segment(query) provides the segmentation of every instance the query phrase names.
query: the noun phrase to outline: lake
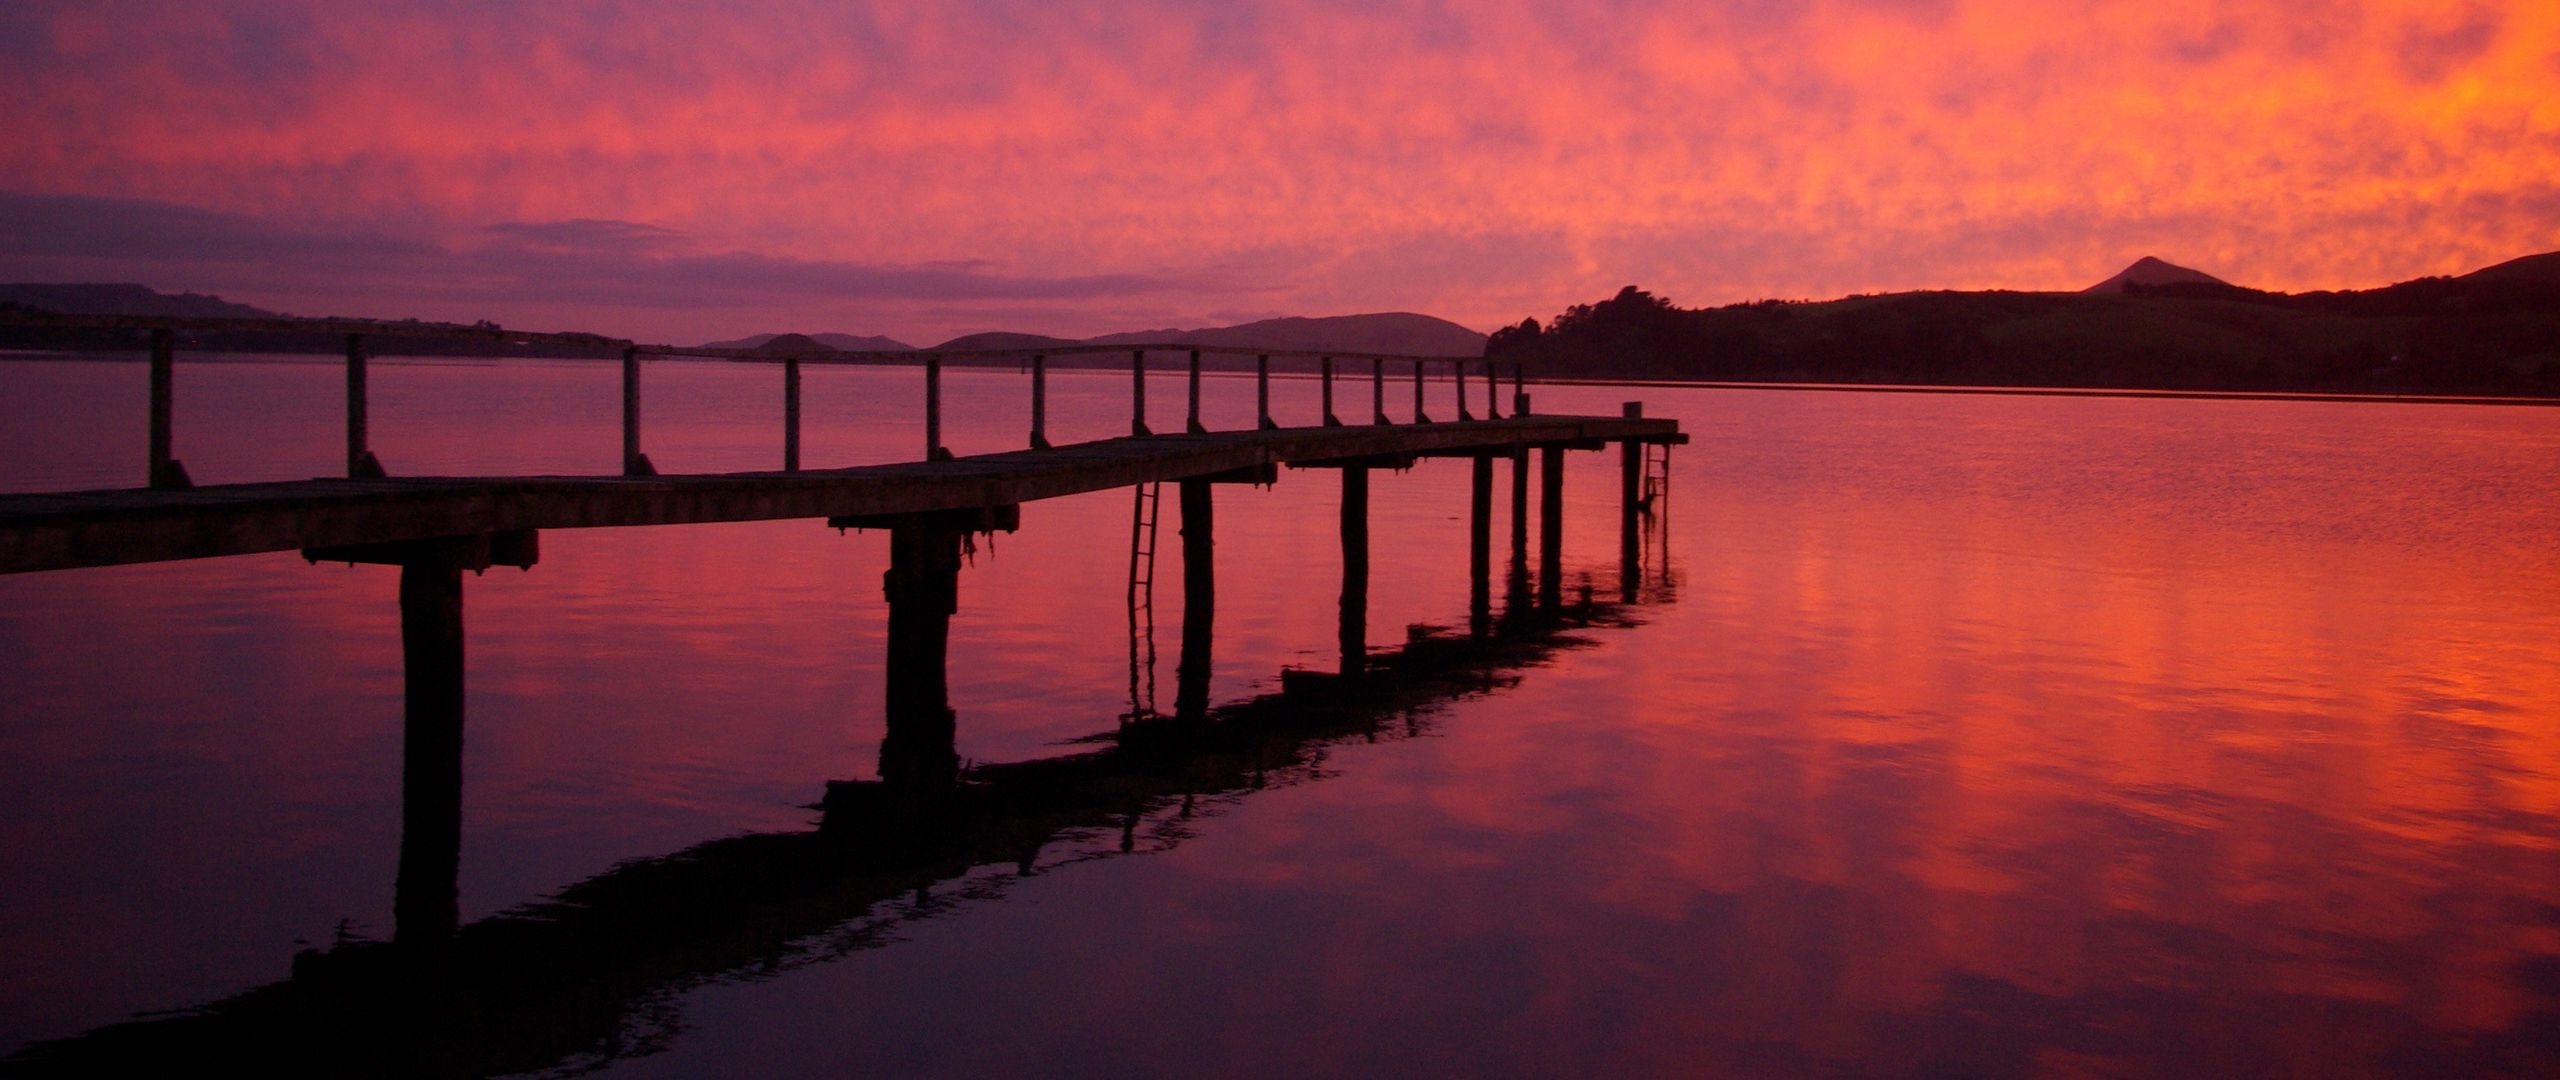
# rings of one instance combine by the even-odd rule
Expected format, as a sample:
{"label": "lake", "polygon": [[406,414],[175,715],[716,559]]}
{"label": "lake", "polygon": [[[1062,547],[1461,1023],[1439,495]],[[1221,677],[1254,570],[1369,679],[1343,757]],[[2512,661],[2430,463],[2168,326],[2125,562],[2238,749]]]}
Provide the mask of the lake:
{"label": "lake", "polygon": [[[657,986],[608,1018],[614,1035],[537,1066],[623,1075],[1808,1075],[2554,1074],[2560,1043],[2560,408],[1531,386],[1540,412],[1616,413],[1623,399],[1684,423],[1642,602],[1354,735],[1313,738],[1265,777],[1050,837],[1036,850],[848,911],[732,970]],[[0,577],[0,1053],[282,981],[303,949],[389,938],[400,827],[401,663],[394,570],[275,555]],[[547,532],[538,566],[465,578],[470,692],[459,896],[468,922],[721,838],[807,833],[828,783],[878,775],[887,536],[803,522]],[[962,756],[1007,763],[1090,752],[1133,706],[1126,593],[1132,497],[1121,490],[1032,504],[963,569],[949,665]],[[372,445],[394,475],[613,472],[620,461],[616,364],[381,359],[373,365]],[[1285,470],[1274,487],[1220,486],[1214,702],[1239,703],[1335,661],[1335,474]],[[343,467],[339,369],[325,358],[180,358],[175,447],[199,484],[331,475]],[[0,491],[130,486],[143,469],[144,365],[133,359],[0,359]],[[1445,459],[1373,477],[1371,647],[1466,623],[1467,463]],[[779,467],[777,368],[668,360],[648,365],[646,451],[667,473]],[[918,368],[810,368],[804,458],[812,468],[916,458],[923,442]],[[1564,581],[1610,594],[1618,582],[1616,453],[1570,455]],[[1015,448],[1028,430],[1028,377],[1009,369],[946,372],[946,443],[962,454]],[[1053,440],[1124,433],[1126,374],[1051,372]],[[1182,597],[1168,497],[1155,680],[1169,710]],[[1253,381],[1210,379],[1210,426],[1250,425]],[[1283,423],[1314,421],[1316,385],[1293,378],[1274,390]],[[1168,371],[1150,389],[1157,431],[1180,428],[1182,382]]]}

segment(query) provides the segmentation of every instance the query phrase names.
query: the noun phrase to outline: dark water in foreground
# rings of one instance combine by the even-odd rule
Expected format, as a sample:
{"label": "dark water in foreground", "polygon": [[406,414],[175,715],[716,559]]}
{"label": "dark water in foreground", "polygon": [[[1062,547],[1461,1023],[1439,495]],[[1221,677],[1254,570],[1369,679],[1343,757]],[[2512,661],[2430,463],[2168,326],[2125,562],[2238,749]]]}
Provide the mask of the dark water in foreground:
{"label": "dark water in foreground", "polygon": [[[610,1018],[620,1037],[554,1063],[635,1075],[1692,1074],[2550,1074],[2560,1067],[2560,460],[2560,409],[1591,389],[1540,390],[1542,410],[1602,412],[1633,396],[1691,430],[1655,555],[1671,572],[1628,617],[1512,658],[1488,684],[1307,732],[1252,785],[1235,755],[1183,759],[1202,778],[1192,803],[1132,790],[1135,813],[1074,820],[1035,853],[844,911],[712,979],[679,978]],[[399,819],[399,665],[394,572],[271,556],[0,579],[0,1051],[281,981],[301,946],[388,936]],[[875,775],[886,537],[789,523],[546,533],[540,566],[467,580],[471,676],[460,892],[466,921],[514,908],[623,865],[737,834],[805,834],[826,781]],[[999,763],[1085,752],[1128,706],[1125,491],[1036,504],[963,573],[951,681],[962,755]],[[378,362],[374,444],[394,473],[611,470],[619,448],[612,365]],[[1276,690],[1283,666],[1331,667],[1336,571],[1332,474],[1286,472],[1275,489],[1220,488],[1216,701]],[[325,475],[338,463],[335,368],[265,361],[181,365],[177,448],[200,483]],[[0,362],[0,488],[126,485],[142,459],[140,364]],[[1447,460],[1376,478],[1372,646],[1465,620],[1466,465]],[[663,471],[773,467],[779,401],[771,369],[671,362],[650,367],[649,452]],[[811,465],[910,458],[921,441],[913,370],[819,370],[808,378]],[[1615,456],[1574,455],[1565,579],[1615,584]],[[954,449],[1010,448],[1026,427],[1023,377],[953,373]],[[1058,437],[1103,437],[1125,425],[1124,378],[1053,374]],[[1168,519],[1158,682],[1169,708],[1180,598]],[[1213,426],[1250,421],[1250,382],[1212,382]],[[1277,412],[1306,423],[1315,389],[1287,383]],[[1154,391],[1159,430],[1179,424],[1178,382]]]}

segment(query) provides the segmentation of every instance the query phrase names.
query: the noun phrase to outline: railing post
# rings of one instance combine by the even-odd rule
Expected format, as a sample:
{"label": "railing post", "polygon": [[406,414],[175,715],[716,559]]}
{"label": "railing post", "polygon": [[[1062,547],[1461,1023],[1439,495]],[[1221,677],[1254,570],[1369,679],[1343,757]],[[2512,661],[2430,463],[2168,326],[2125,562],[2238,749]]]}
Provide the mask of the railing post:
{"label": "railing post", "polygon": [[1455,397],[1457,412],[1457,418],[1461,421],[1470,421],[1474,419],[1467,403],[1465,372],[1465,360],[1453,361],[1453,376],[1456,386]]}
{"label": "railing post", "polygon": [[1202,369],[1201,349],[1191,349],[1188,356],[1188,416],[1186,430],[1195,434],[1207,431],[1201,420],[1201,391]]}
{"label": "railing post", "polygon": [[1380,426],[1389,425],[1391,422],[1384,409],[1384,358],[1372,357],[1373,403],[1373,423]]}
{"label": "railing post", "polygon": [[788,357],[784,364],[784,471],[796,471],[800,470],[801,428],[801,376],[800,363],[798,357]]}
{"label": "railing post", "polygon": [[941,364],[939,354],[927,354],[926,362],[926,461],[947,460],[951,455],[944,449],[941,437]]}
{"label": "railing post", "polygon": [[1152,434],[1146,422],[1145,350],[1141,349],[1132,350],[1133,398],[1132,435],[1137,436],[1147,436]]}
{"label": "railing post", "polygon": [[1502,418],[1498,400],[1500,380],[1495,365],[1488,360],[1484,367],[1487,396],[1487,419],[1498,420]]}
{"label": "railing post", "polygon": [[1268,354],[1258,354],[1257,359],[1257,429],[1266,430],[1276,429],[1277,425],[1270,414],[1270,358]]}
{"label": "railing post", "polygon": [[657,473],[641,448],[641,381],[638,349],[626,346],[622,360],[623,406],[623,471],[625,476],[649,476]]}
{"label": "railing post", "polygon": [[1045,411],[1046,387],[1045,354],[1035,354],[1032,360],[1032,393],[1030,446],[1034,449],[1049,449],[1051,445],[1045,434]]}
{"label": "railing post", "polygon": [[1334,368],[1333,357],[1325,356],[1320,361],[1320,372],[1323,426],[1330,427],[1342,426],[1340,420],[1334,415],[1333,400]]}
{"label": "railing post", "polygon": [[1432,423],[1426,412],[1426,361],[1418,359],[1414,361],[1414,421],[1418,424]]}
{"label": "railing post", "polygon": [[345,338],[346,380],[347,474],[350,478],[379,478],[386,474],[369,448],[367,364],[369,358],[363,335],[351,333]]}
{"label": "railing post", "polygon": [[149,392],[149,459],[146,486],[156,488],[183,488],[192,486],[184,468],[173,457],[174,365],[174,335],[172,330],[161,328],[150,331]]}
{"label": "railing post", "polygon": [[1530,400],[1525,390],[1525,382],[1521,363],[1515,363],[1513,369],[1513,414],[1517,417],[1525,417],[1531,414]]}

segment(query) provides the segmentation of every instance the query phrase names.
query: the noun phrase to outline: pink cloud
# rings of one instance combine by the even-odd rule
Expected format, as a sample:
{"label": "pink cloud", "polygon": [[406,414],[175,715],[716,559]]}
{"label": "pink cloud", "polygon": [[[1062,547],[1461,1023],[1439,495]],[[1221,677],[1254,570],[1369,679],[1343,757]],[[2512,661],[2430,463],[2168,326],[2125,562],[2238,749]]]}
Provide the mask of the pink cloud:
{"label": "pink cloud", "polygon": [[[1687,303],[1930,286],[2078,287],[2149,251],[2269,288],[2335,287],[2467,268],[2560,244],[2559,14],[2545,4],[2316,3],[2264,10],[2198,2],[2101,3],[2069,13],[2007,0],[1824,3],[1737,12],[1670,3],[1408,5],[1055,5],[990,1],[920,9],[784,3],[710,16],[688,6],[29,3],[0,18],[0,52],[22,75],[0,87],[0,107],[36,136],[0,145],[0,190],[129,198],[467,251],[504,223],[622,221],[680,236],[689,255],[884,267],[980,260],[991,278],[1152,280],[1214,266],[1226,273],[1171,321],[1200,323],[1212,310],[1430,310],[1486,328],[1638,283]],[[966,313],[848,296],[843,304],[772,305],[831,328],[929,337],[970,328]],[[702,316],[612,310],[674,334]],[[1067,305],[1047,331],[1100,332]],[[149,276],[175,287],[235,289],[223,279]],[[1092,311],[1166,307],[1094,299]]]}

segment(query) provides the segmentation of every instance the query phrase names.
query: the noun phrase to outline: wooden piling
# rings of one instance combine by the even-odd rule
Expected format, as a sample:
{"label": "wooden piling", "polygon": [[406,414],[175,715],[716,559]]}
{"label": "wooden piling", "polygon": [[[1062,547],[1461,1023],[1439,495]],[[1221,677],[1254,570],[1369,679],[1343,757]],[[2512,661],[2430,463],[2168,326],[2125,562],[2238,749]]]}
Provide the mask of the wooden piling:
{"label": "wooden piling", "polygon": [[1340,673],[1348,678],[1365,673],[1365,626],[1369,571],[1368,512],[1369,470],[1363,466],[1349,466],[1341,469],[1342,484],[1340,518],[1342,573],[1339,616]]}
{"label": "wooden piling", "polygon": [[1194,434],[1205,433],[1206,429],[1203,423],[1201,413],[1202,371],[1202,355],[1200,349],[1191,349],[1188,354],[1188,407],[1186,431]]}
{"label": "wooden piling", "polygon": [[1145,436],[1152,434],[1146,422],[1146,389],[1145,350],[1139,349],[1131,352],[1133,381],[1132,412],[1132,435]]}
{"label": "wooden piling", "polygon": [[1510,452],[1509,577],[1506,593],[1511,604],[1526,604],[1529,579],[1527,556],[1528,490],[1529,452],[1524,446]]}
{"label": "wooden piling", "polygon": [[794,357],[784,360],[784,471],[798,471],[801,466],[801,371],[799,359]]}
{"label": "wooden piling", "polygon": [[1045,354],[1035,354],[1031,361],[1032,390],[1030,447],[1034,449],[1049,449],[1051,445],[1046,435],[1046,383]]}
{"label": "wooden piling", "polygon": [[926,355],[925,372],[925,461],[936,461],[947,457],[941,437],[941,363],[939,354]]}
{"label": "wooden piling", "polygon": [[[1641,581],[1640,489],[1642,476],[1644,444],[1633,439],[1621,441],[1621,497],[1620,564],[1622,601],[1631,604],[1637,602]],[[1622,415],[1633,420],[1642,416],[1642,402],[1625,402],[1622,407]]]}
{"label": "wooden piling", "polygon": [[1205,720],[1209,705],[1215,598],[1212,483],[1206,479],[1190,479],[1179,482],[1180,527],[1184,572],[1184,608],[1180,657],[1177,670],[1176,716],[1184,720]]}
{"label": "wooden piling", "polygon": [[1455,361],[1452,366],[1455,389],[1455,403],[1457,416],[1460,421],[1469,421],[1474,419],[1467,402],[1465,361]]}
{"label": "wooden piling", "polygon": [[461,567],[451,560],[427,557],[402,564],[399,588],[400,619],[405,685],[402,791],[403,826],[394,896],[394,942],[407,945],[448,941],[458,928],[458,893],[464,705],[464,651]]}
{"label": "wooden piling", "polygon": [[1541,608],[1552,609],[1559,607],[1561,600],[1561,550],[1563,526],[1563,476],[1565,448],[1557,445],[1541,446],[1540,561],[1538,579],[1538,601]]}
{"label": "wooden piling", "polygon": [[1320,359],[1322,425],[1328,427],[1344,426],[1334,412],[1334,362],[1332,357],[1326,356]]}
{"label": "wooden piling", "polygon": [[169,329],[153,329],[150,334],[148,421],[149,426],[146,488],[189,487],[173,456],[174,369],[174,334]]}
{"label": "wooden piling", "polygon": [[655,469],[641,448],[641,379],[638,349],[625,348],[622,359],[623,408],[623,471],[626,476],[655,476]]}
{"label": "wooden piling", "polygon": [[1531,415],[1530,400],[1525,390],[1525,378],[1522,365],[1515,362],[1513,366],[1513,416],[1524,417]]}
{"label": "wooden piling", "polygon": [[1426,399],[1426,361],[1416,360],[1414,364],[1414,423],[1419,424],[1426,424],[1434,422],[1427,416]]}
{"label": "wooden piling", "polygon": [[1272,417],[1270,409],[1270,359],[1268,354],[1259,354],[1257,358],[1257,429],[1270,431],[1278,426]]}
{"label": "wooden piling", "polygon": [[1493,500],[1493,458],[1486,453],[1471,457],[1469,537],[1470,631],[1473,636],[1481,637],[1490,632],[1490,522]]}
{"label": "wooden piling", "polygon": [[1488,361],[1484,366],[1484,372],[1487,396],[1486,403],[1486,419],[1497,420],[1502,418],[1498,401],[1500,380],[1494,364]]}
{"label": "wooden piling", "polygon": [[956,607],[961,533],[947,524],[923,521],[892,524],[890,565],[883,577],[883,592],[889,606],[886,657],[885,731],[880,752],[879,775],[893,790],[918,794],[947,790],[956,782],[958,762],[955,746],[956,721],[948,701],[947,665],[949,624]]}
{"label": "wooden piling", "polygon": [[368,385],[368,351],[363,334],[351,333],[345,336],[346,425],[347,433],[347,475],[351,478],[378,478],[384,475],[384,470],[369,448]]}
{"label": "wooden piling", "polygon": [[1373,407],[1373,425],[1384,426],[1392,424],[1384,409],[1385,392],[1384,363],[1383,358],[1372,357]]}

